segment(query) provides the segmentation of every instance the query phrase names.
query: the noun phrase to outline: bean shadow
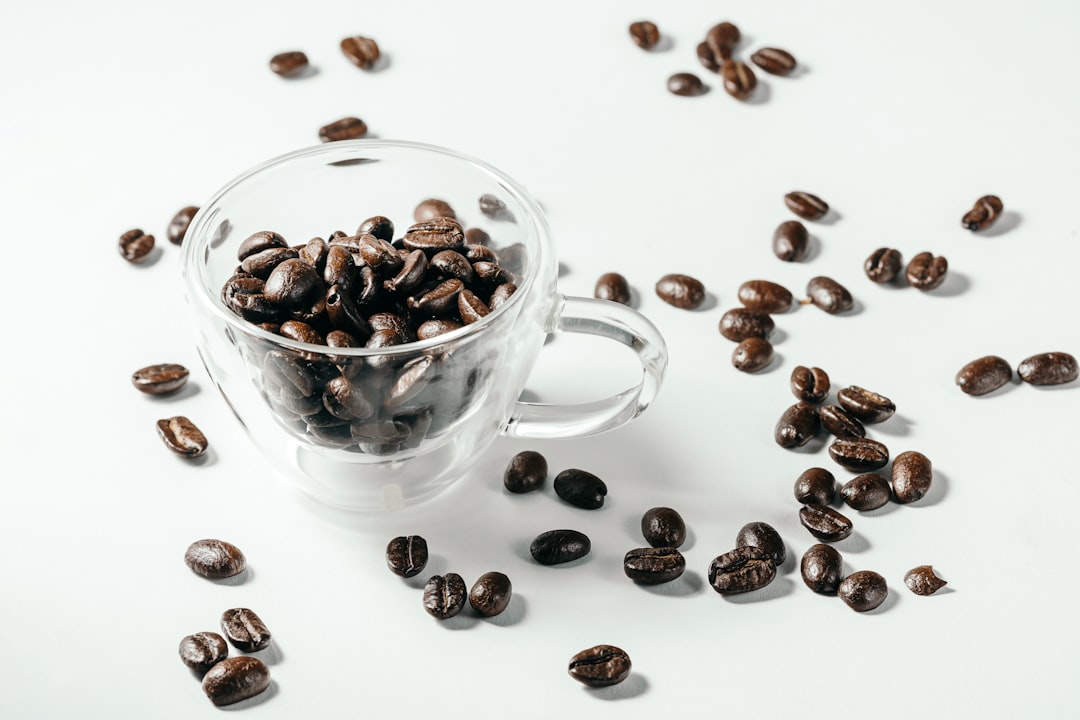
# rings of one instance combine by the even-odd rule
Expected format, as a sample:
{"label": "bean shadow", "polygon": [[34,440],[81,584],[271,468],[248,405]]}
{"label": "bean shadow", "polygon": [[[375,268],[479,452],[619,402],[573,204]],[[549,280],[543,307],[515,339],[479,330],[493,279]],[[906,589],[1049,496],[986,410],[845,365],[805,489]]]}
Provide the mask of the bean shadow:
{"label": "bean shadow", "polygon": [[822,239],[816,234],[808,234],[808,239],[807,250],[800,262],[811,262],[819,256],[822,250]]}
{"label": "bean shadow", "polygon": [[208,579],[208,581],[216,585],[227,586],[238,586],[250,581],[254,576],[254,572],[250,566],[246,566],[243,571],[231,577],[216,579]]}
{"label": "bean shadow", "polygon": [[189,380],[185,385],[175,392],[154,396],[148,395],[147,399],[156,405],[165,404],[169,404],[189,399],[199,393],[201,389],[198,383]]}
{"label": "bean shadow", "polygon": [[792,452],[803,455],[807,455],[819,453],[831,439],[831,434],[819,432],[805,444],[801,446],[788,449]]}
{"label": "bean shadow", "polygon": [[482,618],[471,611],[471,609],[466,609],[468,604],[466,601],[466,607],[460,612],[452,617],[441,620],[435,619],[439,626],[451,631],[458,631],[467,630],[475,627],[480,622]]}
{"label": "bean shadow", "polygon": [[734,604],[747,604],[767,601],[790,595],[794,592],[795,584],[790,578],[778,578],[763,588],[749,592],[723,596],[725,600]]}
{"label": "bean shadow", "polygon": [[569,275],[571,271],[568,265],[560,260],[557,264],[557,277],[561,279]]}
{"label": "bean shadow", "polygon": [[675,45],[673,38],[669,35],[665,34],[661,34],[657,44],[648,51],[651,53],[666,53],[673,49]]}
{"label": "bean shadow", "polygon": [[[1067,383],[1063,383],[1054,385],[1029,385],[1039,392],[1053,392],[1066,391],[1080,387],[1080,382],[1074,380]],[[1020,384],[1028,385],[1020,380]]]}
{"label": "bean shadow", "polygon": [[320,68],[310,63],[298,72],[292,75],[282,77],[282,81],[289,83],[298,81],[314,77],[320,74]]}
{"label": "bean shadow", "polygon": [[890,437],[902,437],[910,435],[913,422],[901,414],[895,413],[884,422],[873,425],[874,430]]}
{"label": "bean shadow", "polygon": [[216,707],[217,710],[229,712],[238,711],[242,711],[262,704],[268,701],[278,694],[278,686],[276,681],[271,679],[267,689],[261,693],[255,696],[233,704]]}
{"label": "bean shadow", "polygon": [[885,516],[893,513],[900,509],[901,504],[890,500],[881,507],[866,511],[857,511],[859,516],[869,518]]}
{"label": "bean shadow", "polygon": [[366,72],[379,73],[384,72],[392,66],[392,56],[388,53],[380,50],[380,54],[379,57],[373,65]]}
{"label": "bean shadow", "polygon": [[768,375],[782,369],[784,356],[774,350],[772,358],[767,366],[757,371],[750,373],[752,375]]}
{"label": "bean shadow", "polygon": [[879,615],[890,611],[900,603],[900,593],[895,589],[891,589],[888,593],[884,601],[878,607],[859,614],[866,615]]}
{"label": "bean shadow", "polygon": [[201,455],[193,458],[186,457],[173,453],[176,457],[176,461],[186,465],[192,465],[198,467],[205,467],[214,465],[217,462],[216,453],[213,447],[208,447],[206,451]]}
{"label": "bean shadow", "polygon": [[687,570],[678,578],[669,582],[657,584],[646,584],[634,583],[643,590],[655,595],[670,597],[688,597],[699,594],[705,586],[704,580],[700,574],[691,570]]}
{"label": "bean shadow", "polygon": [[934,290],[928,291],[927,294],[940,297],[954,297],[962,294],[970,289],[972,283],[969,277],[965,274],[950,270],[946,274],[944,283]]}
{"label": "bean shadow", "polygon": [[748,105],[753,106],[758,106],[767,104],[772,96],[771,88],[769,84],[758,80],[757,84],[751,96],[743,102]]}
{"label": "bean shadow", "polygon": [[628,699],[640,696],[648,690],[648,682],[644,675],[634,670],[627,679],[618,684],[610,686],[597,688],[584,688],[583,692],[598,699],[609,701],[614,701]]}
{"label": "bean shadow", "polygon": [[983,237],[997,237],[1005,234],[1017,228],[1022,222],[1022,215],[1015,211],[1005,210],[995,224],[986,230],[975,233]]}
{"label": "bean shadow", "polygon": [[448,564],[444,556],[436,554],[429,554],[428,562],[421,573],[408,578],[402,578],[402,583],[412,588],[422,590],[425,586],[429,578],[436,575],[443,575],[447,572]]}
{"label": "bean shadow", "polygon": [[835,543],[826,543],[834,546],[842,553],[860,553],[868,551],[871,547],[871,544],[867,538],[858,531],[853,531],[852,534],[843,540]]}
{"label": "bean shadow", "polygon": [[495,616],[488,618],[481,618],[484,622],[501,627],[508,627],[519,624],[524,618],[527,612],[527,607],[528,603],[524,597],[518,593],[513,593],[508,606],[503,612]]}
{"label": "bean shadow", "polygon": [[272,639],[269,645],[262,650],[256,652],[250,653],[250,656],[259,659],[269,666],[280,664],[284,659],[284,655],[276,638]]}
{"label": "bean shadow", "polygon": [[160,243],[156,243],[149,253],[140,260],[135,262],[128,263],[138,268],[147,268],[152,267],[157,264],[163,255],[164,251],[162,246]]}
{"label": "bean shadow", "polygon": [[813,221],[821,225],[830,226],[835,224],[843,219],[843,215],[832,207],[831,206],[825,216],[815,221]]}
{"label": "bean shadow", "polygon": [[693,312],[706,312],[715,309],[718,305],[718,298],[713,292],[706,291],[704,301],[697,307],[692,309]]}
{"label": "bean shadow", "polygon": [[919,500],[906,505],[916,508],[925,507],[932,507],[939,504],[947,494],[948,490],[949,482],[948,476],[936,469],[934,469],[930,488],[925,496]]}
{"label": "bean shadow", "polygon": [[857,298],[853,298],[852,305],[850,309],[839,314],[840,317],[850,317],[859,315],[864,311],[865,307],[864,303]]}
{"label": "bean shadow", "polygon": [[781,77],[785,77],[788,79],[798,79],[810,73],[811,69],[800,61],[797,61],[796,67],[787,75]]}

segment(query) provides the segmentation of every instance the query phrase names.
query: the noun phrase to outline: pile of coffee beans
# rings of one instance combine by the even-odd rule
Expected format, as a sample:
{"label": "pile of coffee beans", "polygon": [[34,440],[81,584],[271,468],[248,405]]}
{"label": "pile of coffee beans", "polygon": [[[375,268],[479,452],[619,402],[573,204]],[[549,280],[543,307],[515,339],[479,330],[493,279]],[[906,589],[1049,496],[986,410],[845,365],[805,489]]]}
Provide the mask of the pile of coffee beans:
{"label": "pile of coffee beans", "polygon": [[[1045,352],[1028,357],[1021,361],[1017,368],[1017,374],[1021,382],[1037,386],[1047,386],[1060,385],[1076,381],[1080,375],[1080,364],[1072,354],[1063,352]],[[1012,379],[1012,367],[1005,359],[995,355],[987,355],[971,361],[963,366],[955,375],[955,384],[966,394],[976,396],[988,394],[1008,384]]]}

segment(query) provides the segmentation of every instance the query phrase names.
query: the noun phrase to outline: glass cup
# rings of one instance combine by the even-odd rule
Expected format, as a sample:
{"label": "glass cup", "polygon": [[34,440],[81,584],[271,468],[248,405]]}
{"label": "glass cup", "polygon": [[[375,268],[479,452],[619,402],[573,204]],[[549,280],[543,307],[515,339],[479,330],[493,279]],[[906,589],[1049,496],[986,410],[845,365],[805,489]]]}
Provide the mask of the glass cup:
{"label": "glass cup", "polygon": [[[357,511],[394,508],[429,498],[462,476],[499,434],[523,438],[579,437],[612,429],[637,416],[652,402],[660,386],[667,361],[665,341],[649,320],[627,306],[595,299],[563,296],[556,288],[557,262],[542,210],[516,182],[485,163],[443,148],[402,141],[359,140],[328,143],[283,155],[247,171],[216,193],[195,216],[183,241],[182,266],[187,303],[194,323],[198,353],[218,389],[271,467],[320,502]],[[486,305],[495,286],[511,283],[517,289],[493,310],[469,323],[426,339],[372,348],[364,318],[373,312],[418,307],[423,287],[408,297],[382,285],[388,272],[377,263],[366,272],[355,229],[365,219],[379,214],[398,222],[392,268],[406,253],[402,240],[418,202],[433,197],[449,202],[464,227],[481,222],[491,233],[485,245],[496,257],[475,292]],[[641,382],[613,396],[564,406],[518,400],[536,358],[549,332],[597,334],[631,348],[641,363]],[[350,281],[329,289],[317,282],[300,306],[267,309],[259,280],[238,272],[238,250],[245,239],[260,231],[275,231],[297,252],[317,235],[330,240],[336,229],[349,234],[332,242],[351,248]],[[328,309],[337,306],[339,319],[362,317],[350,327],[352,339],[328,345],[319,337],[284,337],[278,325],[297,318],[323,334],[341,324],[328,322]],[[319,267],[319,242],[299,256]],[[485,256],[483,249],[454,246],[461,255]],[[247,267],[265,280],[266,268],[247,260]],[[362,294],[363,276],[374,293]]]}

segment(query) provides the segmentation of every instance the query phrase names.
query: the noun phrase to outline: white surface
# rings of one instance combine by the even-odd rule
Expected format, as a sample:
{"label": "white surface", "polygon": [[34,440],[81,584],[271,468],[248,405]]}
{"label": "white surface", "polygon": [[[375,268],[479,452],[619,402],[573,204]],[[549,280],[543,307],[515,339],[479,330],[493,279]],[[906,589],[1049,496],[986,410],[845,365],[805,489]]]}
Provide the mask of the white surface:
{"label": "white surface", "polygon": [[[1076,193],[1080,5],[1067,2],[851,3],[464,3],[248,2],[7,4],[0,12],[0,42],[8,58],[0,120],[4,242],[3,497],[0,501],[0,717],[196,718],[217,713],[175,655],[182,635],[215,628],[224,608],[253,607],[274,632],[271,693],[245,712],[265,718],[503,714],[509,717],[653,717],[672,708],[727,717],[826,717],[867,711],[878,717],[1047,717],[1076,715],[1076,449],[1080,384],[1051,391],[1016,385],[981,400],[965,397],[952,377],[967,360],[993,352],[1013,362],[1048,349],[1080,353],[1075,277],[1080,261]],[[374,135],[443,144],[486,159],[527,185],[546,209],[560,248],[565,293],[589,295],[599,273],[620,270],[670,344],[670,372],[657,404],[631,425],[601,437],[529,444],[499,440],[461,484],[428,505],[387,517],[344,517],[318,510],[276,485],[198,364],[176,270],[178,251],[163,239],[170,216],[263,159],[316,142],[316,128],[348,113],[364,117]],[[792,481],[807,466],[835,468],[825,451],[782,451],[770,438],[796,364],[823,366],[837,385],[860,384],[893,397],[899,414],[870,432],[893,450],[920,449],[935,462],[935,489],[918,504],[853,516],[856,535],[838,544],[849,569],[877,569],[891,585],[885,608],[864,616],[804,588],[797,560],[813,540],[797,521]],[[734,370],[716,324],[743,280],[766,277],[798,291],[815,274],[835,276],[857,296],[859,312],[834,318],[808,306],[777,318],[779,360],[769,372],[750,377]],[[434,572],[457,571],[468,581],[493,568],[512,577],[516,597],[503,619],[437,622],[422,612],[418,582],[403,582],[384,568],[384,543],[404,532],[428,537]],[[710,25],[727,18],[742,27],[742,54],[766,44],[790,49],[805,69],[796,79],[762,77],[758,103],[736,103],[697,62],[693,48]],[[706,567],[751,519],[773,523],[786,539],[790,556],[775,584],[752,596],[725,599],[709,589]],[[664,588],[637,588],[622,575],[621,555],[641,543],[636,524],[644,510],[659,503],[679,508],[691,528],[685,578]],[[609,503],[596,513],[565,506],[550,490],[518,498],[502,491],[501,473],[512,454],[529,446],[545,453],[553,470],[584,467],[608,481]],[[601,353],[562,339],[546,346],[531,388],[543,397],[591,397],[605,382]],[[861,274],[862,259],[881,245],[948,256],[950,280],[936,293],[876,287]],[[809,262],[785,265],[769,251],[772,228],[790,218],[781,197],[793,188],[815,192],[839,211],[835,222],[810,225],[817,249]],[[565,675],[569,656],[595,643],[619,644],[633,657],[634,674],[618,689],[591,692]],[[246,552],[252,570],[242,585],[205,582],[181,562],[187,543],[204,536],[231,540]],[[530,538],[553,527],[577,527],[594,539],[591,557],[575,567],[542,568],[527,558]],[[185,413],[205,430],[214,448],[201,465],[173,458],[156,438],[155,419]],[[189,388],[176,398],[143,397],[128,384],[132,370],[153,362],[182,362],[194,371]],[[707,284],[711,302],[695,313],[674,309],[656,299],[651,286],[665,272],[690,272]],[[958,225],[974,198],[989,191],[1001,195],[1009,213],[995,232],[972,236]],[[336,43],[349,33],[374,36],[390,59],[381,72],[363,73],[343,60]],[[158,236],[161,257],[148,267],[131,267],[115,252],[118,235],[136,225]],[[915,597],[901,583],[906,569],[931,562],[950,583],[937,597]],[[306,50],[319,73],[290,83],[266,69],[271,54]],[[647,54],[631,44],[625,26],[642,16],[654,18],[672,45]],[[682,69],[701,73],[713,92],[691,100],[666,93],[665,77]]]}

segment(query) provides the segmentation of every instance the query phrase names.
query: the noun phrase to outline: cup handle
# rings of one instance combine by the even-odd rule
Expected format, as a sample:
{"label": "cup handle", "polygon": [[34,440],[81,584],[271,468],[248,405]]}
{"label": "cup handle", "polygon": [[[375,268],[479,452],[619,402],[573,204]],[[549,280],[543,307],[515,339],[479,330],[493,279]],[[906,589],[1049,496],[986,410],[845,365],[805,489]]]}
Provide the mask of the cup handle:
{"label": "cup handle", "polygon": [[620,426],[643,412],[654,399],[661,385],[668,359],[665,341],[655,326],[639,312],[619,303],[591,298],[562,296],[557,301],[548,326],[549,332],[583,333],[608,338],[628,347],[635,352],[642,367],[642,377],[639,383],[613,396],[580,404],[549,404],[518,401],[503,433],[511,437],[541,439],[577,437],[604,432]]}

